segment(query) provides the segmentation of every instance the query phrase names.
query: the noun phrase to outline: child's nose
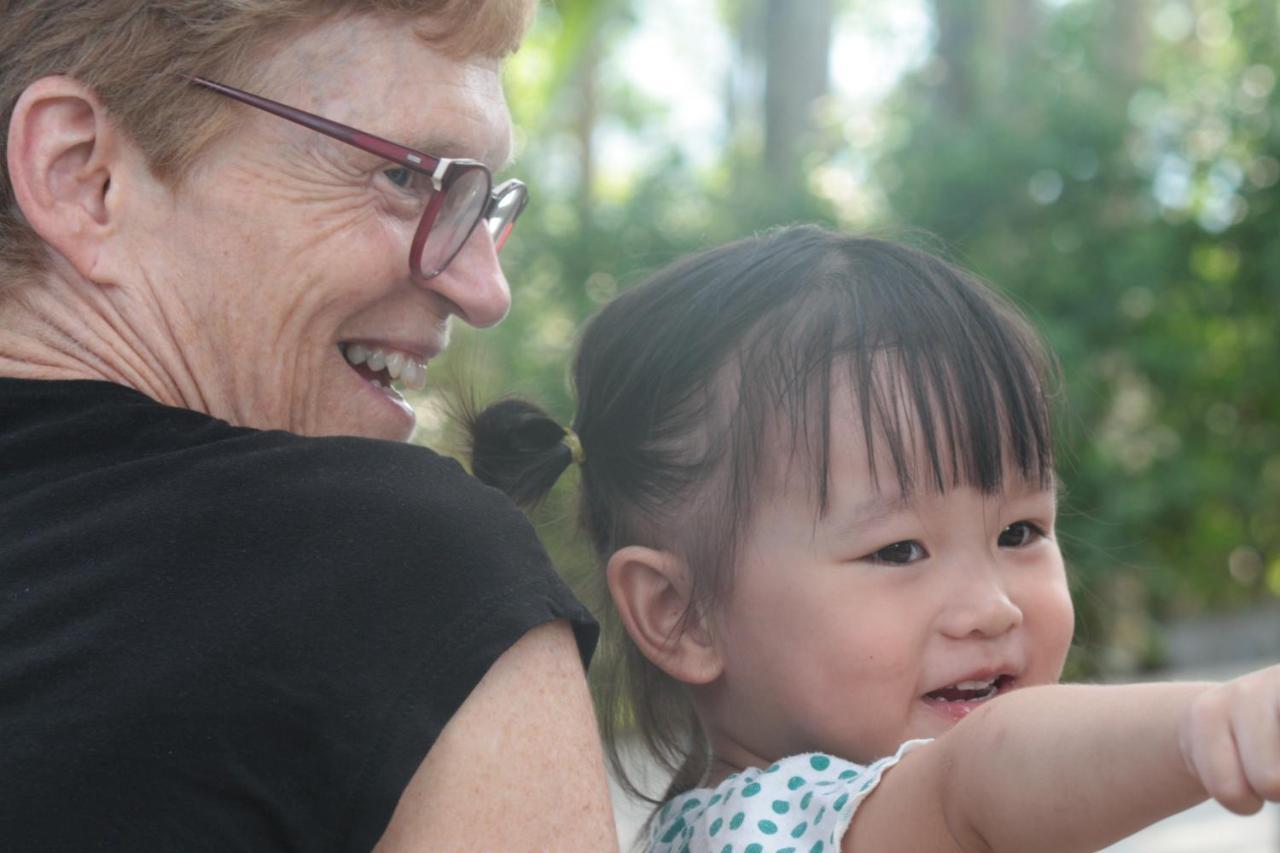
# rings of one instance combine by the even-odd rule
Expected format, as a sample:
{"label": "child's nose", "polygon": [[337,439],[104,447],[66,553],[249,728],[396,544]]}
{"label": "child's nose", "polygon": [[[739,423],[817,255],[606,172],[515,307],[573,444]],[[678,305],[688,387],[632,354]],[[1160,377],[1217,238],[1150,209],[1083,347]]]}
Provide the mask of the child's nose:
{"label": "child's nose", "polygon": [[941,622],[941,631],[948,636],[959,639],[971,637],[997,637],[1020,626],[1023,620],[1023,611],[1012,598],[998,570],[984,561],[976,561],[956,571],[957,579],[948,593]]}

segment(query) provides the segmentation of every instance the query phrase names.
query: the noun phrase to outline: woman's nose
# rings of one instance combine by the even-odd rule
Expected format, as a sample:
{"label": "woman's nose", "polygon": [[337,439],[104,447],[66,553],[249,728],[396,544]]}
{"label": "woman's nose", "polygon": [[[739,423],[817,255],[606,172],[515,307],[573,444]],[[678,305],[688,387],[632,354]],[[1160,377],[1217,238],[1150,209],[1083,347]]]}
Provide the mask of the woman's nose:
{"label": "woman's nose", "polygon": [[959,639],[971,637],[997,637],[1020,626],[1023,620],[1023,612],[1011,596],[998,567],[989,564],[990,560],[981,560],[957,568],[957,578],[949,591],[941,621],[941,631],[948,636]]}
{"label": "woman's nose", "polygon": [[488,327],[496,324],[506,315],[511,303],[510,289],[498,259],[492,239],[482,224],[472,233],[463,247],[444,271],[435,277],[422,282],[423,287],[438,294],[451,304],[450,310],[468,324],[478,328]]}

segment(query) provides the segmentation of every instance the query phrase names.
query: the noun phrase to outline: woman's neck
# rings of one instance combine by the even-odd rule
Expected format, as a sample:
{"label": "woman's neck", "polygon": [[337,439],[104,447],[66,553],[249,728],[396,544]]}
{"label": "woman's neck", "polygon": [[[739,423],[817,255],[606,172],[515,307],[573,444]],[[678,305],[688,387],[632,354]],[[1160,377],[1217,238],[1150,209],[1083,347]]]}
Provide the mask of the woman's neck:
{"label": "woman's neck", "polygon": [[144,331],[126,321],[115,302],[122,294],[110,292],[112,286],[70,281],[55,271],[43,275],[39,281],[14,285],[0,293],[0,375],[18,378],[55,380],[86,379],[107,381],[131,387],[169,405],[197,408],[156,358]]}

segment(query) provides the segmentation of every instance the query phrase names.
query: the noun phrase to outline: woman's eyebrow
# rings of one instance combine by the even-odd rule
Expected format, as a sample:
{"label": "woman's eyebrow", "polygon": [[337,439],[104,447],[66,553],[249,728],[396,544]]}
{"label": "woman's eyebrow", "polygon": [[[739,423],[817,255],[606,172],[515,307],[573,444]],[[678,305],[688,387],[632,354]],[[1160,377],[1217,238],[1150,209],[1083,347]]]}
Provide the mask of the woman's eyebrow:
{"label": "woman's eyebrow", "polygon": [[507,169],[514,162],[514,146],[508,143],[491,150],[477,150],[477,147],[455,137],[429,133],[424,136],[415,136],[407,140],[392,136],[386,137],[388,140],[436,158],[449,159],[471,159],[485,164],[495,174]]}

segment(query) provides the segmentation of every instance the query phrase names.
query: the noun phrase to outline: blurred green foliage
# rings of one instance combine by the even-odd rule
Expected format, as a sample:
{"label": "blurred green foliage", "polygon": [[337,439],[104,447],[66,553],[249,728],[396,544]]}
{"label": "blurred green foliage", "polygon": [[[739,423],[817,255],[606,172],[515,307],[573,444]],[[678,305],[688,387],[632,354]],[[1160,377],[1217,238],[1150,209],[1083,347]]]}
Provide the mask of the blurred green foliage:
{"label": "blurred green foliage", "polygon": [[[1065,494],[1060,529],[1075,581],[1080,624],[1076,674],[1159,663],[1149,620],[1252,603],[1280,595],[1280,250],[1279,231],[1280,128],[1275,69],[1280,61],[1280,6],[1240,0],[937,0],[918,4],[930,23],[931,43],[872,114],[842,101],[839,91],[804,93],[811,124],[799,129],[798,169],[773,169],[763,156],[769,134],[762,89],[709,82],[726,93],[724,134],[713,162],[691,159],[687,140],[652,131],[683,90],[656,99],[636,85],[647,69],[618,61],[620,46],[646,25],[656,6],[623,0],[561,0],[545,9],[524,49],[508,66],[508,90],[520,138],[516,172],[529,182],[534,200],[504,254],[516,306],[497,332],[460,332],[423,405],[429,443],[451,440],[437,418],[439,400],[463,387],[483,400],[510,393],[533,396],[567,422],[573,411],[565,376],[577,326],[599,305],[642,274],[681,254],[780,223],[806,220],[891,234],[917,229],[936,235],[952,258],[993,281],[1026,309],[1057,351],[1066,377],[1059,460]],[[759,49],[778,33],[759,26],[775,0],[720,0],[713,8],[738,77],[767,76],[783,62],[815,59]],[[589,585],[592,558],[574,545],[572,476],[539,514],[540,529],[566,573]],[[642,144],[651,166],[621,177],[600,166],[602,127]],[[848,0],[823,12],[842,31],[877,25],[880,2]]]}

